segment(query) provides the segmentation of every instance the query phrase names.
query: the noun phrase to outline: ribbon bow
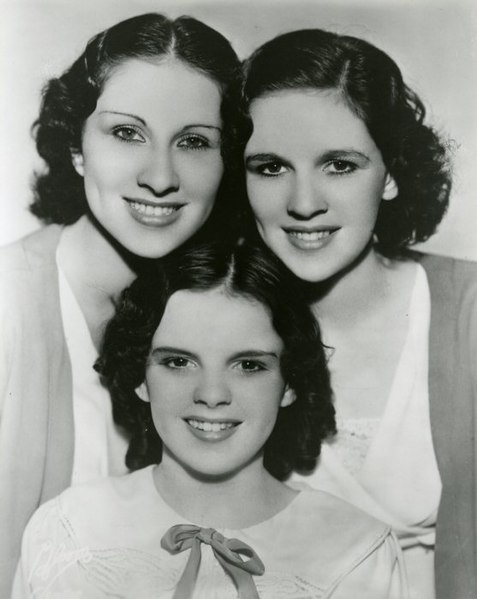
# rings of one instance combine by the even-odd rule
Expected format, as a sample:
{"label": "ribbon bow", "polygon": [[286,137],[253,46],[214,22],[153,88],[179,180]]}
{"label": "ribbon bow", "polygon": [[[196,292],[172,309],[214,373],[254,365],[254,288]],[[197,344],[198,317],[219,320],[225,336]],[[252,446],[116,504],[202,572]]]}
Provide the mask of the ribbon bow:
{"label": "ribbon bow", "polygon": [[[255,584],[251,575],[260,575],[264,573],[265,568],[259,557],[249,545],[235,538],[228,539],[212,528],[202,528],[192,525],[183,524],[171,527],[165,534],[161,540],[161,546],[172,554],[177,554],[185,550],[192,549],[187,564],[174,592],[173,599],[191,599],[197,578],[201,559],[201,551],[200,544],[205,543],[210,545],[217,560],[225,571],[232,579],[238,591],[238,599],[260,599]],[[249,559],[244,562],[242,555]]]}

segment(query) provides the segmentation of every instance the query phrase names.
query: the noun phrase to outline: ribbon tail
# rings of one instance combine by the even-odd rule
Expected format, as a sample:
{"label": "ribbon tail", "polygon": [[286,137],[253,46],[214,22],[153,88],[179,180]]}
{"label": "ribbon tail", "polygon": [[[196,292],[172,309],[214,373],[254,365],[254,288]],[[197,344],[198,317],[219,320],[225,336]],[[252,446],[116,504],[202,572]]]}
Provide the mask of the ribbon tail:
{"label": "ribbon tail", "polygon": [[251,574],[238,566],[232,564],[223,558],[219,553],[214,551],[216,557],[222,566],[225,572],[231,577],[238,592],[237,599],[260,599],[255,583]]}
{"label": "ribbon tail", "polygon": [[201,560],[201,556],[200,541],[196,538],[194,538],[192,544],[189,558],[181,577],[176,586],[172,599],[192,599]]}

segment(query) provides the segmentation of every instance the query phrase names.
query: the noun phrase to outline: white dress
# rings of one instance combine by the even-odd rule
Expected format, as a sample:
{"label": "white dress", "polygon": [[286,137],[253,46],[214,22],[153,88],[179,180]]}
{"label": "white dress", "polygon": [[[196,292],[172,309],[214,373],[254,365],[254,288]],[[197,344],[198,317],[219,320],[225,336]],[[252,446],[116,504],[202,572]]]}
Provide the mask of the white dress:
{"label": "white dress", "polygon": [[[108,597],[135,599],[171,598],[190,556],[190,549],[174,555],[161,547],[161,538],[174,525],[190,523],[175,512],[162,498],[155,487],[152,466],[121,477],[104,479],[92,484],[72,487],[39,508],[28,525],[23,540],[21,559],[15,580],[12,599],[104,599]],[[273,517],[259,524],[240,530],[218,529],[226,538],[237,538],[251,547],[263,562],[265,573],[252,576],[260,599],[399,599],[408,597],[398,542],[386,526],[335,497],[319,491],[306,490],[297,494],[289,505]],[[237,590],[207,544],[200,543],[201,559],[193,599],[229,599],[237,597]]]}
{"label": "white dress", "polygon": [[344,422],[344,429],[338,437],[324,443],[317,468],[308,476],[293,475],[290,482],[293,486],[305,482],[314,488],[324,490],[342,498],[391,526],[398,537],[404,553],[412,599],[430,599],[434,598],[433,569],[433,558],[435,538],[435,525],[441,490],[441,483],[431,437],[428,389],[428,344],[430,313],[430,298],[425,271],[417,264],[416,277],[409,308],[409,329],[383,416],[377,422],[367,419]]}
{"label": "white dress", "polygon": [[98,373],[92,368],[99,355],[93,343],[85,318],[62,269],[60,252],[57,251],[61,313],[66,342],[72,368],[74,429],[75,433],[72,484],[88,482],[110,475],[118,475],[126,473],[125,457],[128,446],[127,436],[115,425],[112,415],[112,407],[109,391],[101,384]]}

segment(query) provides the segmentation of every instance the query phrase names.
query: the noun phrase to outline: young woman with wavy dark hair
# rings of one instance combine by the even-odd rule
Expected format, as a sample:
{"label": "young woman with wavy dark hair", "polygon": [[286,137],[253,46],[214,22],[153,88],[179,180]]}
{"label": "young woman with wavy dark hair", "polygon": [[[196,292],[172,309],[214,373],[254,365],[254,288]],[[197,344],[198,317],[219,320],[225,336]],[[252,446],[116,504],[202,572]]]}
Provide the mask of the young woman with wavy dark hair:
{"label": "young woman with wavy dark hair", "polygon": [[306,482],[346,499],[393,526],[403,546],[414,598],[465,598],[477,595],[476,564],[477,460],[475,438],[477,380],[472,362],[477,339],[477,269],[471,263],[409,251],[411,246],[432,236],[446,211],[452,186],[446,143],[426,121],[426,111],[419,97],[406,85],[397,65],[387,54],[362,39],[315,29],[290,32],[263,44],[246,62],[242,102],[247,121],[245,159],[248,194],[259,234],[275,254],[298,276],[309,284],[310,298],[330,354],[330,365],[338,425],[338,436],[325,443],[319,463]]}
{"label": "young woman with wavy dark hair", "polygon": [[[49,226],[0,251],[2,357],[0,388],[0,462],[1,595],[6,597],[19,550],[22,529],[36,507],[71,484],[127,470],[124,461],[128,440],[112,421],[110,398],[92,369],[104,323],[112,314],[120,292],[133,281],[145,260],[164,256],[194,236],[205,223],[216,222],[214,235],[225,233],[219,212],[233,210],[232,193],[225,193],[233,168],[233,134],[240,64],[229,42],[218,32],[189,16],[171,20],[155,12],[124,20],[92,38],[79,58],[60,77],[50,80],[44,90],[40,114],[34,128],[38,152],[47,166],[36,178],[32,211]],[[217,195],[222,197],[213,211]]]}
{"label": "young woman with wavy dark hair", "polygon": [[[124,292],[115,316],[108,325],[98,368],[106,379],[120,423],[132,434],[128,462],[134,473],[72,488],[39,509],[27,528],[13,599],[24,598],[26,589],[94,596],[169,596],[181,599],[203,596],[211,599],[236,596],[250,598],[313,596],[340,598],[388,599],[406,596],[399,547],[388,527],[330,494],[309,490],[295,491],[280,481],[296,469],[313,469],[323,440],[335,427],[327,367],[318,326],[295,279],[268,250],[241,243],[200,245],[161,260]],[[57,541],[71,559],[56,570],[45,547],[57,548]]]}

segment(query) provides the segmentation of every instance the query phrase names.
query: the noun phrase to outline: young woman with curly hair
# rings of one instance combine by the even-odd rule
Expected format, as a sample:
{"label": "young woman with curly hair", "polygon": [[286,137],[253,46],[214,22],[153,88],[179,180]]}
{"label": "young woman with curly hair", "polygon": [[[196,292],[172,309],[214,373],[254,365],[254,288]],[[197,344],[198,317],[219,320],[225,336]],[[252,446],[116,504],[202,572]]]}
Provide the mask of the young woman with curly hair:
{"label": "young woman with curly hair", "polygon": [[[322,439],[334,429],[334,414],[325,357],[316,320],[291,275],[269,251],[241,243],[201,245],[159,261],[151,271],[140,276],[124,294],[114,318],[109,322],[98,367],[110,387],[114,407],[132,438],[128,460],[135,473],[71,488],[38,510],[26,530],[20,566],[13,597],[19,599],[46,588],[53,594],[79,593],[85,596],[173,597],[178,599],[240,597],[247,599],[308,596],[374,599],[406,597],[398,544],[388,527],[334,496],[310,489],[299,492],[279,482],[296,469],[313,469]],[[52,567],[49,552],[59,547],[71,558]]]}
{"label": "young woman with curly hair", "polygon": [[[145,260],[164,256],[194,236],[207,222],[220,220],[220,210],[230,210],[232,194],[221,191],[229,184],[233,155],[233,133],[240,64],[229,42],[218,32],[190,17],[171,20],[154,12],[128,19],[96,35],[70,68],[47,84],[35,130],[37,149],[46,163],[46,172],[37,176],[32,211],[49,226],[0,251],[2,361],[0,368],[0,531],[0,595],[7,596],[24,526],[38,505],[71,484],[127,470],[124,461],[128,440],[112,421],[110,399],[93,368],[104,322],[111,317],[120,292],[133,281]],[[228,201],[218,201],[218,211],[212,212],[218,194]]]}
{"label": "young woman with curly hair", "polygon": [[414,598],[466,598],[477,596],[476,563],[477,455],[475,441],[477,378],[471,361],[477,344],[477,269],[471,263],[409,251],[411,245],[431,237],[447,209],[451,183],[446,146],[435,130],[425,123],[425,108],[416,94],[404,83],[400,70],[388,55],[362,39],[315,29],[296,31],[279,36],[256,50],[246,63],[243,99],[248,125],[245,158],[248,195],[260,236],[291,271],[309,284],[310,298],[330,354],[331,379],[337,413],[338,435],[325,443],[317,469],[303,480],[318,488],[334,493],[394,527],[403,548]]}

